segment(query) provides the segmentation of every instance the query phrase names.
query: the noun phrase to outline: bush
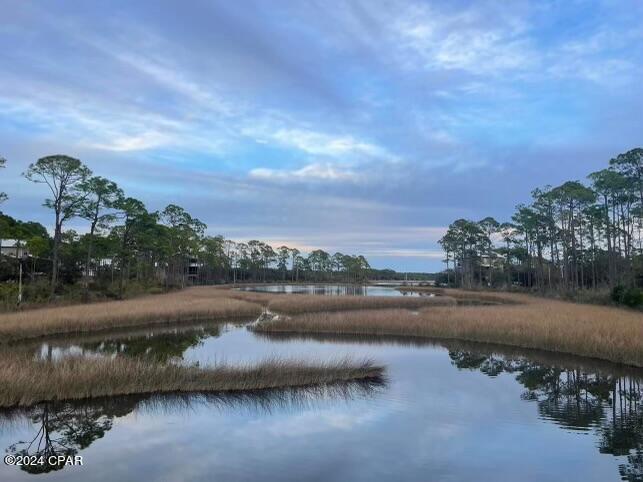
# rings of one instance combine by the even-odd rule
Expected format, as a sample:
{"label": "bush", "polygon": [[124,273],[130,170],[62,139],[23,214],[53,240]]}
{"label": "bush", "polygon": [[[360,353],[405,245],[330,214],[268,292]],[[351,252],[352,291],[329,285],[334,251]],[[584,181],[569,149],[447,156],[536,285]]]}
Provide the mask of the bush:
{"label": "bush", "polygon": [[643,305],[643,292],[639,288],[635,287],[631,287],[625,291],[623,298],[623,304],[630,307],[635,307]]}
{"label": "bush", "polygon": [[643,305],[643,292],[637,287],[627,287],[620,285],[616,285],[613,289],[611,293],[611,299],[616,303],[625,305],[631,307],[637,307]]}
{"label": "bush", "polygon": [[10,282],[0,283],[0,302],[2,311],[12,310],[16,308],[17,304],[18,291],[18,287],[17,283]]}
{"label": "bush", "polygon": [[625,290],[625,287],[621,285],[618,285],[613,288],[610,296],[612,300],[616,303],[621,303],[622,301]]}

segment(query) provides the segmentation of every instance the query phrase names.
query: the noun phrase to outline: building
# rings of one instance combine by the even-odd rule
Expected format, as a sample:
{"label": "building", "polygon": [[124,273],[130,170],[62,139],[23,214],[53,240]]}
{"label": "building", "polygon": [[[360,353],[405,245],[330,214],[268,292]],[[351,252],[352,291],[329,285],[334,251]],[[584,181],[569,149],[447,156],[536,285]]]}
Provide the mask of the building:
{"label": "building", "polygon": [[18,258],[28,257],[30,254],[26,246],[25,241],[12,239],[2,239],[0,242],[0,252],[3,256],[7,256],[11,257]]}

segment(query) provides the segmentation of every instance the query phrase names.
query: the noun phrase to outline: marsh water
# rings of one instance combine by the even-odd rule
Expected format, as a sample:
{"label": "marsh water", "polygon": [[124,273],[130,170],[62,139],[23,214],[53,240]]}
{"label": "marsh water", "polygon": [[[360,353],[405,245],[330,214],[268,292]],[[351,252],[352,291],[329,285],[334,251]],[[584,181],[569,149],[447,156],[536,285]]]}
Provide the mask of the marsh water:
{"label": "marsh water", "polygon": [[238,288],[240,291],[246,291],[291,294],[304,294],[334,296],[385,296],[390,297],[409,296],[413,297],[422,296],[434,296],[434,294],[409,291],[402,291],[390,286],[364,285],[353,285],[331,284],[324,285],[314,284],[285,284],[283,285],[257,285]]}
{"label": "marsh water", "polygon": [[396,339],[270,336],[253,333],[244,322],[170,326],[77,338],[62,338],[14,347],[44,357],[61,357],[71,353],[89,356],[140,356],[186,364],[247,363],[276,356],[315,360],[349,356],[358,360],[367,358],[388,368],[384,383],[340,385],[313,390],[286,390],[243,395],[121,397],[80,404],[51,403],[0,413],[0,446],[9,453],[58,453],[83,455],[83,466],[51,467],[37,475],[16,467],[0,465],[0,480],[131,481],[302,481],[306,480],[375,481],[581,481],[643,480],[643,420],[641,372],[590,360],[533,352],[528,353],[480,345]]}

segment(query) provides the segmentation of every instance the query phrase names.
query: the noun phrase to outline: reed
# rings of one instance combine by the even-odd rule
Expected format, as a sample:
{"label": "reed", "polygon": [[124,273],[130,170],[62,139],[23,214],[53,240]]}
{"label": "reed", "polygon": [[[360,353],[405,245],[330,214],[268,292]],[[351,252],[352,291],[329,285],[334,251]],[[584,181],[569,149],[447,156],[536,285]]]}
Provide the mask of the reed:
{"label": "reed", "polygon": [[261,305],[227,296],[228,290],[215,289],[211,287],[196,287],[161,295],[153,295],[134,299],[37,309],[0,315],[0,342],[8,342],[36,337],[60,334],[75,334],[96,331],[156,324],[190,321],[252,317],[258,316],[262,311]]}
{"label": "reed", "polygon": [[407,310],[370,310],[339,313],[312,313],[260,323],[253,329],[264,332],[341,334],[440,338],[510,345],[524,348],[539,349],[596,358],[636,366],[643,367],[643,316],[638,312],[608,307],[578,304],[535,298],[523,304],[488,306],[463,306],[423,308],[415,314]]}
{"label": "reed", "polygon": [[348,359],[320,362],[289,360],[267,360],[254,365],[236,366],[219,365],[207,368],[169,364],[153,363],[139,359],[96,357],[67,357],[51,361],[16,355],[0,357],[0,407],[28,406],[41,401],[80,400],[109,396],[164,393],[244,392],[282,388],[316,386],[333,383],[363,380],[381,380],[384,376],[384,369],[368,361],[355,362]]}

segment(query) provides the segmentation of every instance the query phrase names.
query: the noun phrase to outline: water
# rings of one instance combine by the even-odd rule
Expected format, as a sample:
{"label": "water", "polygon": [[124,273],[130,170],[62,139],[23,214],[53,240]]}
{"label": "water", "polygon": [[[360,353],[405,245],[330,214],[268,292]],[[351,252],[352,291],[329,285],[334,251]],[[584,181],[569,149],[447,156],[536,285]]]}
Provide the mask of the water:
{"label": "water", "polygon": [[405,296],[435,296],[434,294],[417,292],[401,291],[393,287],[387,286],[363,285],[321,285],[317,284],[301,285],[281,284],[283,285],[267,285],[263,286],[259,285],[238,288],[240,291],[246,291],[292,294],[307,294],[337,296],[390,296],[394,297]]}
{"label": "water", "polygon": [[[416,480],[479,481],[586,481],[643,480],[643,425],[641,371],[570,357],[469,344],[396,339],[268,336],[251,333],[242,323],[166,327],[24,345],[19,348],[42,356],[57,357],[80,352],[90,356],[141,356],[181,363],[243,363],[278,356],[310,360],[337,357],[369,358],[388,367],[385,385],[352,385],[309,391],[288,390],[241,397],[123,397],[82,404],[43,404],[27,409],[0,414],[0,448],[34,453],[43,434],[47,434],[51,450],[82,455],[84,466],[50,471],[39,479],[74,481],[213,481],[249,480],[276,481],[328,480],[357,481]],[[0,480],[31,480],[33,475],[15,467],[0,466]]]}

